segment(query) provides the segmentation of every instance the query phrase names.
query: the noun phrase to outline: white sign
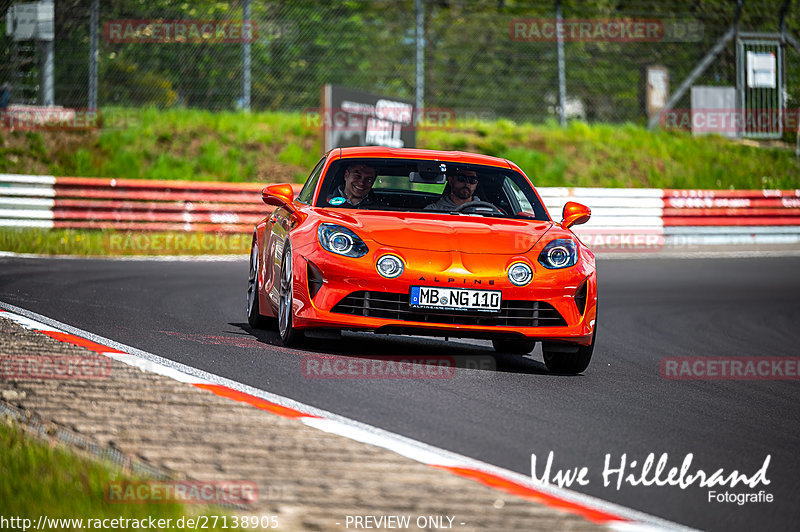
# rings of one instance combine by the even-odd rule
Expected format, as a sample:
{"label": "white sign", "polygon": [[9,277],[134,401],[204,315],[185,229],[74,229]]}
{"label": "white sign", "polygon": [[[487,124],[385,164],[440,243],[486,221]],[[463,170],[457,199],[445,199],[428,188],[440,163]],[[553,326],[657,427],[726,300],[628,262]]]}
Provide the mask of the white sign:
{"label": "white sign", "polygon": [[38,13],[38,4],[19,4],[11,6],[8,11],[6,16],[7,26],[7,34],[13,36],[15,41],[27,40],[31,40],[35,38],[36,28],[36,24]]}
{"label": "white sign", "polygon": [[54,3],[50,0],[43,0],[38,3],[37,24],[37,40],[50,41],[54,40]]}
{"label": "white sign", "polygon": [[6,34],[12,36],[15,41],[34,40],[54,40],[54,4],[50,1],[43,1],[37,3],[17,4],[10,7],[6,15]]}
{"label": "white sign", "polygon": [[648,116],[652,116],[660,111],[666,104],[668,97],[668,73],[666,69],[662,67],[647,67],[647,108]]}
{"label": "white sign", "polygon": [[776,55],[772,52],[761,53],[747,51],[747,81],[748,87],[755,88],[776,88]]}

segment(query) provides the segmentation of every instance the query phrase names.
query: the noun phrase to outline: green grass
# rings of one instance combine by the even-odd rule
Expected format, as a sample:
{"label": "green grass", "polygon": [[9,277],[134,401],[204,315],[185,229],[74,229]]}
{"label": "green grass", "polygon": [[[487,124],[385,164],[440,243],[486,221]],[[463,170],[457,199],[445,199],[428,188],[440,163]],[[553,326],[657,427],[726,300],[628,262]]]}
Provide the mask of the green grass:
{"label": "green grass", "polygon": [[[108,108],[103,110],[103,129],[87,132],[23,131],[0,131],[0,172],[130,178],[275,182],[302,181],[321,155],[320,133],[313,116],[300,113],[268,112],[252,113],[207,111],[183,109],[130,109]],[[651,131],[633,124],[591,124],[571,121],[565,129],[553,122],[542,124],[517,123],[503,119],[489,122],[474,121],[418,131],[418,146],[424,148],[473,151],[504,157],[516,162],[539,186],[563,186],[758,189],[763,188],[800,188],[800,169],[791,150],[784,144],[764,145],[734,141],[716,136],[695,137],[685,131]]]}
{"label": "green grass", "polygon": [[[201,515],[221,515],[221,510],[195,505],[191,508],[175,503],[163,503],[146,502],[130,504],[105,501],[109,483],[142,480],[128,477],[103,463],[87,459],[59,446],[53,446],[27,435],[18,427],[5,420],[0,421],[0,515],[7,519],[13,517],[31,519],[34,527],[40,516],[68,519],[146,519],[151,516],[156,519],[171,519],[173,526],[165,529],[173,530],[175,522],[182,517],[197,517]],[[74,524],[49,528],[61,530],[81,530]]]}
{"label": "green grass", "polygon": [[245,113],[190,110],[126,109],[109,108],[103,110],[103,128],[92,131],[0,131],[0,172],[126,178],[277,182],[303,179],[319,158],[320,148],[318,131],[310,126],[306,127],[301,113]]}
{"label": "green grass", "polygon": [[421,135],[421,147],[436,149],[457,149],[480,152],[506,158],[518,164],[538,186],[628,187],[737,189],[796,188],[800,185],[800,169],[791,150],[779,147],[761,147],[733,141],[717,136],[693,136],[685,132],[657,130],[651,131],[633,124],[612,125],[571,122],[564,129],[554,123],[542,124],[517,124],[501,120],[496,122],[461,125],[450,131],[429,131]]}
{"label": "green grass", "polygon": [[21,253],[94,256],[176,255],[199,255],[246,254],[250,252],[251,234],[218,234],[208,233],[91,231],[56,229],[52,230],[40,229],[0,228],[0,250]]}

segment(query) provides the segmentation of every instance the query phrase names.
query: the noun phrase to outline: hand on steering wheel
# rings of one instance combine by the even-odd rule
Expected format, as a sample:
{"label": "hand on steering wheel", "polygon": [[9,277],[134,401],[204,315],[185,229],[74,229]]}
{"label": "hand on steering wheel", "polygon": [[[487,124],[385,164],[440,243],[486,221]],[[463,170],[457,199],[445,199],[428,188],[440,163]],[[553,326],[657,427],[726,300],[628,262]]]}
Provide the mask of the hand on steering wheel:
{"label": "hand on steering wheel", "polygon": [[497,207],[491,203],[485,201],[475,200],[461,205],[456,208],[453,212],[462,212],[471,209],[473,213],[481,212],[482,210],[484,213],[487,209],[493,214],[505,215],[506,214]]}

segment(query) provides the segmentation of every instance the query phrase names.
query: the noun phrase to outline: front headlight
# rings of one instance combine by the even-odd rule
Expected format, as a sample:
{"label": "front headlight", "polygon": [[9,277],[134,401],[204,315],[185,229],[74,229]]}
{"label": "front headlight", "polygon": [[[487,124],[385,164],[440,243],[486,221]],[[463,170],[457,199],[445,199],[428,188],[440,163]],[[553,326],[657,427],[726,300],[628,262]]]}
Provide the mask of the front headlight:
{"label": "front headlight", "polygon": [[572,239],[557,239],[548,243],[541,252],[538,258],[540,264],[549,269],[560,269],[570,267],[577,263],[577,245]]}
{"label": "front headlight", "polygon": [[339,225],[327,223],[322,223],[318,229],[318,239],[321,246],[326,250],[333,253],[345,256],[356,258],[364,256],[368,251],[368,247],[354,232],[347,228]]}

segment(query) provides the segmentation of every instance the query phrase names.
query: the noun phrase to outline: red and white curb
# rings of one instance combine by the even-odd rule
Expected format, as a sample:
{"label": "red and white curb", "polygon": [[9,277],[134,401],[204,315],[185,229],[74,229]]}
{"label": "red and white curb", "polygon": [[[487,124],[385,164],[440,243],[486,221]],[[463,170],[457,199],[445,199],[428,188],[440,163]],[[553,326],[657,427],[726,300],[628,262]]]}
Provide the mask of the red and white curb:
{"label": "red and white curb", "polygon": [[214,393],[222,397],[241,402],[283,417],[296,419],[308,426],[353,440],[389,450],[423,464],[473,480],[497,490],[582,517],[589,521],[619,531],[642,530],[689,530],[693,529],[613,503],[553,485],[537,483],[527,476],[424,443],[277,395],[232,381],[111,340],[0,301],[0,318],[7,318],[29,330],[41,333],[59,341],[82,347],[147,372],[158,374]]}

